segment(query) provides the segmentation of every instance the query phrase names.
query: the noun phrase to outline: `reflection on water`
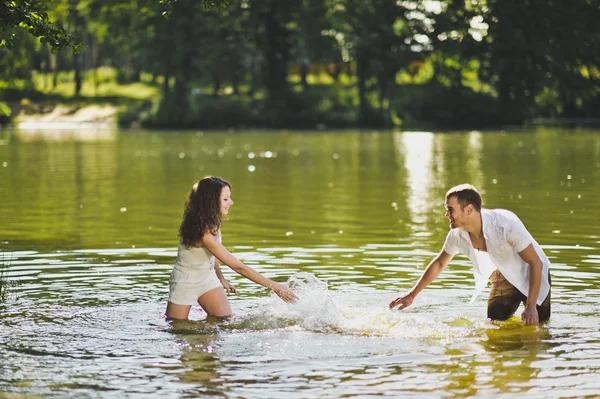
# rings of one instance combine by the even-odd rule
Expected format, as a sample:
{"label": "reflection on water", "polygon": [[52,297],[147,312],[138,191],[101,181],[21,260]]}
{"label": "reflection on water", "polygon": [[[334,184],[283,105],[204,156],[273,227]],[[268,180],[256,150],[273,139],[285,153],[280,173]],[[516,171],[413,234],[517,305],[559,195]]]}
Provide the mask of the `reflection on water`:
{"label": "reflection on water", "polygon": [[42,124],[38,123],[30,124],[25,123],[21,124],[19,130],[11,131],[11,139],[23,142],[32,142],[37,141],[42,142],[65,141],[90,142],[113,141],[117,138],[117,130],[108,123],[106,124],[95,123],[83,124],[79,122],[73,123],[60,123],[50,122],[52,123]]}
{"label": "reflection on water", "polygon": [[[600,262],[597,207],[599,199],[600,139],[596,132],[538,129],[534,131],[449,133],[407,132],[280,133],[118,132],[91,140],[86,132],[60,136],[50,131],[37,135],[0,131],[0,237],[2,280],[14,283],[11,295],[0,306],[0,393],[52,397],[275,397],[410,396],[423,397],[516,396],[549,397],[595,396],[599,390],[600,336],[597,326],[600,300]],[[484,191],[484,206],[509,208],[519,215],[553,262],[553,318],[542,327],[525,327],[516,319],[493,323],[485,320],[485,295],[469,303],[474,286],[468,260],[459,257],[405,312],[389,312],[386,303],[413,284],[442,244],[448,228],[442,201],[448,187],[468,181]],[[277,281],[291,284],[301,300],[287,305],[261,287],[225,269],[226,276],[241,293],[230,298],[235,316],[225,321],[212,320],[198,307],[193,308],[190,321],[167,322],[163,317],[169,272],[176,257],[177,229],[189,184],[205,174],[217,174],[231,181],[236,204],[223,228],[223,243],[244,262]]]}
{"label": "reflection on water", "polygon": [[432,187],[437,186],[438,182],[434,180],[435,169],[432,164],[434,140],[435,136],[433,133],[421,132],[413,132],[409,133],[395,133],[394,138],[397,147],[398,157],[404,156],[405,161],[404,166],[408,174],[407,180],[408,192],[406,196],[406,201],[409,214],[412,218],[412,223],[416,232],[428,234],[426,222],[433,208],[439,207],[440,198],[431,198],[430,195]]}

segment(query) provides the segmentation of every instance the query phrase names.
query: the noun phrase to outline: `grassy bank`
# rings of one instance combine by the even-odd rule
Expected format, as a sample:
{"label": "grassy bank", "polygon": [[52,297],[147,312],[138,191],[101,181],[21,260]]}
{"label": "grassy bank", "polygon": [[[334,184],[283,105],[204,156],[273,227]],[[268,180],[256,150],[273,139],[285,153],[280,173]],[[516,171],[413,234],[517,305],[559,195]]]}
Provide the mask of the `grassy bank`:
{"label": "grassy bank", "polygon": [[100,68],[95,71],[89,71],[84,74],[80,95],[75,97],[74,72],[61,72],[55,77],[50,74],[34,74],[31,80],[18,80],[7,83],[0,82],[0,86],[4,85],[1,99],[9,110],[9,116],[2,121],[2,105],[0,105],[0,123],[12,123],[41,121],[50,122],[61,121],[92,122],[109,122],[124,126],[140,123],[143,116],[152,108],[152,104],[159,96],[159,84],[151,81],[147,76],[143,76],[141,82],[119,83],[116,70],[109,68]]}
{"label": "grassy bank", "polygon": [[381,105],[376,85],[368,85],[365,109],[360,113],[358,86],[355,78],[342,75],[336,81],[326,74],[308,76],[309,87],[303,88],[297,75],[289,76],[289,89],[275,101],[267,99],[261,90],[251,91],[249,87],[239,87],[236,94],[232,87],[224,85],[216,93],[209,82],[196,82],[189,93],[187,111],[182,113],[181,99],[162,97],[163,78],[142,74],[139,82],[126,82],[115,69],[105,67],[84,73],[80,95],[75,97],[74,72],[63,72],[56,75],[35,73],[30,81],[16,81],[4,85],[2,100],[9,106],[0,104],[0,124],[8,122],[65,121],[107,122],[122,126],[138,125],[153,128],[197,128],[214,129],[236,127],[324,129],[364,126],[379,128],[399,126],[406,128],[479,128],[497,126],[502,119],[498,112],[495,95],[470,82],[456,90],[432,80],[426,67],[421,75],[400,77],[389,89],[390,99]]}

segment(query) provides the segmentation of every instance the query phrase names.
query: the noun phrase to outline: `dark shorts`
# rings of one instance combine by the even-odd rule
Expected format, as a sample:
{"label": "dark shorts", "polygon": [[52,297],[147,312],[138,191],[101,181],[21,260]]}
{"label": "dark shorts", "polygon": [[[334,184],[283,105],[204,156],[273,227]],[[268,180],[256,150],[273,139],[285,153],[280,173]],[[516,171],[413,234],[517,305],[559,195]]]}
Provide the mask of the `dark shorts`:
{"label": "dark shorts", "polygon": [[[487,314],[489,319],[494,320],[505,320],[513,316],[521,302],[526,305],[527,297],[509,282],[504,277],[497,269],[490,277],[491,285],[491,289],[488,300],[488,305]],[[549,292],[547,297],[541,305],[536,305],[540,322],[546,321],[550,318],[551,310],[551,292]],[[550,283],[550,275],[548,279]]]}

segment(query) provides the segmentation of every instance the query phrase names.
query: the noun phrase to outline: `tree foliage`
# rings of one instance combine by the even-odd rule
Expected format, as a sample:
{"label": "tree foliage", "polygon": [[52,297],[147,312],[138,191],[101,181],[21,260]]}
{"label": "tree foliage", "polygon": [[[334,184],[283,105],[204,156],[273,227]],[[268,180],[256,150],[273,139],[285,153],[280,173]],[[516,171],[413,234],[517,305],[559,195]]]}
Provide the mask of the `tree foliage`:
{"label": "tree foliage", "polygon": [[[354,124],[386,126],[394,119],[438,122],[447,126],[487,123],[519,123],[535,117],[600,118],[600,111],[600,0],[503,1],[499,0],[203,0],[36,0],[0,2],[0,40],[15,51],[0,56],[0,80],[25,79],[34,70],[73,70],[80,79],[85,72],[106,64],[117,69],[119,81],[136,81],[146,73],[162,86],[162,94],[152,118],[165,125],[190,126],[210,104],[226,104],[229,108],[250,109],[239,113],[277,127],[290,120],[313,122],[327,112],[347,121],[347,111],[351,109]],[[74,35],[85,46],[79,57],[64,51],[52,58],[46,50],[75,46]],[[35,42],[18,27],[25,27],[43,43]],[[329,88],[324,87],[325,75],[330,76]],[[218,100],[231,93],[227,101]]]}
{"label": "tree foliage", "polygon": [[16,33],[10,28],[19,27],[26,28],[31,35],[40,38],[41,43],[47,43],[55,53],[65,47],[70,47],[77,51],[80,51],[80,46],[76,41],[73,35],[69,33],[59,24],[50,20],[47,11],[46,4],[40,0],[27,0],[29,1],[16,0],[10,1],[9,0],[0,2],[0,46],[6,46],[13,49],[18,43],[18,39]]}

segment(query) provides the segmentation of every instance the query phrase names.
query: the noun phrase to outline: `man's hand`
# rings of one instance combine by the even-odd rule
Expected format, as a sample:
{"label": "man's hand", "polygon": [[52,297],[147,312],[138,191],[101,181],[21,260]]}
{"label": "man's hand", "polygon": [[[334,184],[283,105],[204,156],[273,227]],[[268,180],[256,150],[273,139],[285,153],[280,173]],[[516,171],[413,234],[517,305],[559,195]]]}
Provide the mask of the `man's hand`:
{"label": "man's hand", "polygon": [[521,316],[521,321],[528,325],[535,325],[539,324],[539,321],[538,312],[535,306],[536,305],[532,306],[526,307]]}
{"label": "man's hand", "polygon": [[389,303],[389,308],[392,309],[397,306],[398,306],[398,310],[401,310],[411,305],[414,299],[414,298],[411,292],[408,292],[398,297]]}

